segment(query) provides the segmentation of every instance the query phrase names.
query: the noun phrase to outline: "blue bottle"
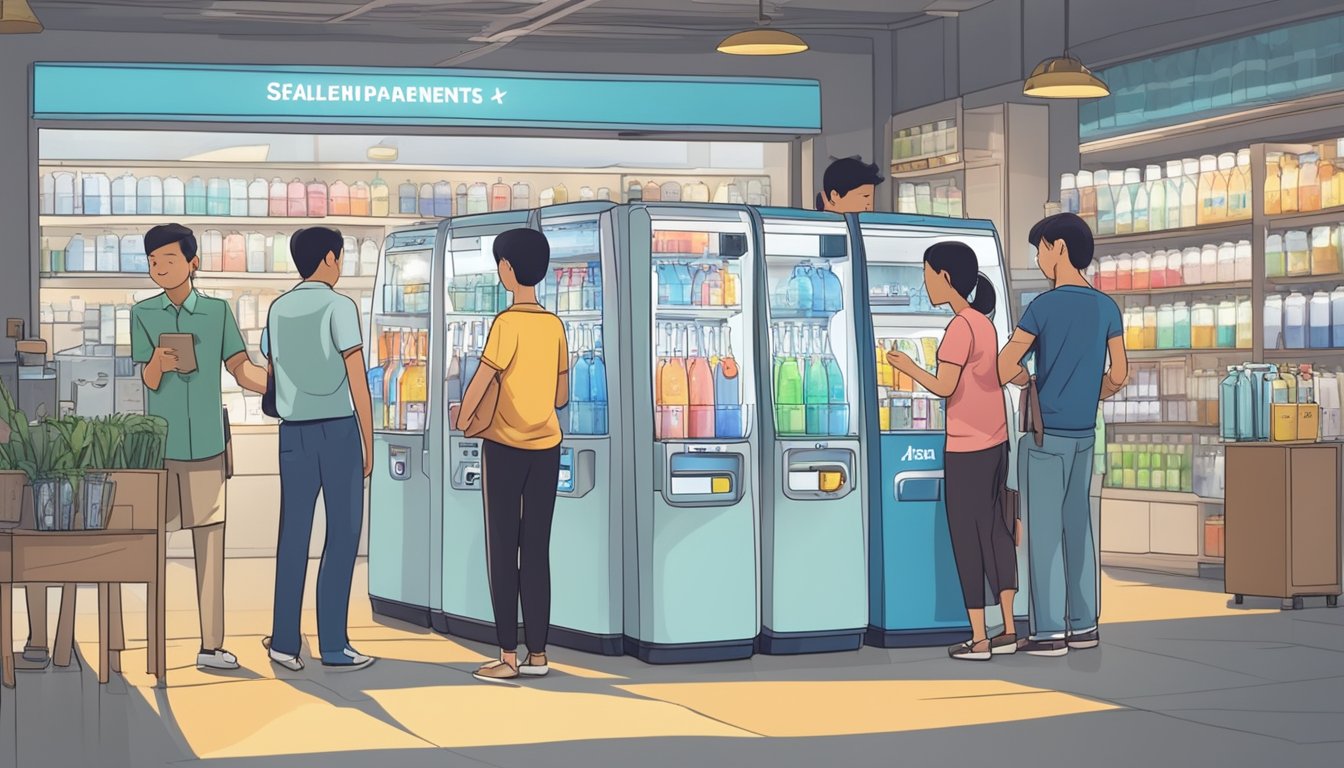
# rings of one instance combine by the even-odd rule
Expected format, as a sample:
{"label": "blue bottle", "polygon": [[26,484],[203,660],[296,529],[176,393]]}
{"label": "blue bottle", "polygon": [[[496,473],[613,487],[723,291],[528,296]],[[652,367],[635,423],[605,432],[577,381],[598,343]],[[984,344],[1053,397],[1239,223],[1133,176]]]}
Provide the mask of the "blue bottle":
{"label": "blue bottle", "polygon": [[828,382],[828,434],[835,436],[847,435],[849,431],[849,408],[843,373],[832,351],[828,331],[823,331],[824,365]]}
{"label": "blue bottle", "polygon": [[1246,441],[1255,440],[1255,431],[1253,401],[1254,384],[1249,372],[1243,369],[1239,371],[1235,389],[1236,405],[1237,439]]}
{"label": "blue bottle", "polygon": [[[714,369],[715,393],[715,434],[717,438],[737,439],[744,436],[740,386],[740,379],[736,374],[731,378],[725,375],[724,364],[722,360]],[[731,332],[728,327],[723,327],[720,354],[723,361],[732,361]]]}
{"label": "blue bottle", "polygon": [[658,305],[664,307],[669,306],[673,304],[674,286],[673,282],[674,276],[669,265],[660,263],[656,265],[658,293]]}
{"label": "blue bottle", "polygon": [[65,252],[65,270],[73,272],[87,271],[85,252],[85,243],[81,234],[74,234],[68,242]]}
{"label": "blue bottle", "polygon": [[829,313],[840,312],[844,307],[843,289],[839,278],[830,267],[826,265],[818,268],[818,272],[822,275],[825,293],[824,310]]}
{"label": "blue bottle", "polygon": [[420,186],[419,199],[419,215],[425,217],[431,217],[435,215],[434,208],[434,185],[427,183]]}
{"label": "blue bottle", "polygon": [[82,197],[84,216],[103,216],[111,214],[111,183],[106,175],[99,173],[82,175]]}
{"label": "blue bottle", "polygon": [[593,328],[594,340],[589,374],[590,384],[590,401],[592,409],[592,434],[606,434],[608,430],[608,392],[602,340],[602,329],[600,325]]}
{"label": "blue bottle", "polygon": [[675,276],[675,283],[677,291],[677,296],[674,303],[681,306],[689,306],[691,303],[691,292],[693,284],[693,279],[690,273],[690,269],[688,264],[683,262],[679,262],[673,268]]}
{"label": "blue bottle", "polygon": [[570,381],[569,425],[571,434],[592,435],[592,412],[590,400],[592,392],[591,377],[591,352],[585,351],[576,358]]}
{"label": "blue bottle", "polygon": [[[450,217],[454,214],[452,210],[454,195],[453,186],[447,180],[441,180],[434,185],[432,206],[434,215],[440,217]],[[458,211],[459,215],[466,212]]]}
{"label": "blue bottle", "polygon": [[[227,179],[211,178],[207,184],[206,195],[206,214],[213,217],[229,216],[231,211],[231,202],[229,185]],[[188,203],[190,208],[190,191],[188,197]]]}
{"label": "blue bottle", "polygon": [[807,271],[812,284],[812,298],[811,309],[813,316],[824,316],[827,310],[826,294],[827,290],[825,278],[822,273],[830,270],[825,270],[821,267],[808,265]]}
{"label": "blue bottle", "polygon": [[1225,440],[1232,441],[1238,440],[1240,430],[1238,422],[1238,391],[1241,374],[1240,368],[1235,366],[1228,366],[1228,376],[1220,383],[1219,398],[1219,423],[1220,437]]}
{"label": "blue bottle", "polygon": [[208,204],[207,189],[206,184],[200,176],[189,178],[185,190],[185,214],[191,216],[207,216]]}
{"label": "blue bottle", "polygon": [[120,239],[119,253],[120,261],[120,271],[124,273],[136,273],[143,274],[148,273],[148,260],[144,248],[144,240],[142,235],[136,234],[125,234]]}
{"label": "blue bottle", "polygon": [[386,428],[383,397],[384,391],[384,368],[380,365],[368,368],[367,377],[372,399],[372,409],[376,426],[380,428]]}
{"label": "blue bottle", "polygon": [[690,294],[691,303],[695,305],[702,305],[702,294],[703,288],[708,272],[707,268],[701,267],[695,270],[692,286]]}
{"label": "blue bottle", "polygon": [[398,214],[406,216],[414,216],[417,211],[417,189],[415,185],[409,181],[399,186],[398,195]]}
{"label": "blue bottle", "polygon": [[[593,295],[592,308],[600,313],[603,308],[603,288],[600,262],[591,260],[588,264],[588,279],[585,285],[591,288]],[[600,327],[598,331],[600,346]]]}
{"label": "blue bottle", "polygon": [[789,282],[785,303],[785,309],[795,312],[800,316],[810,316],[813,305],[813,282],[807,271],[811,268],[804,265],[798,265],[794,270]]}

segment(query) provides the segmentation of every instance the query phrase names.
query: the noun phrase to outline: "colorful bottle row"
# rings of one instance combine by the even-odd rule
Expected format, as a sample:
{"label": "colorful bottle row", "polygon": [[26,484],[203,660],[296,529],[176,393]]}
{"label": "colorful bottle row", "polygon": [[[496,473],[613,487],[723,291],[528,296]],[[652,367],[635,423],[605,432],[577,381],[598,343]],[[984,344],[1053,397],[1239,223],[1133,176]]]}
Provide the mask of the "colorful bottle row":
{"label": "colorful bottle row", "polygon": [[426,427],[428,388],[429,334],[422,330],[384,330],[379,334],[377,364],[369,368],[368,375],[376,427],[386,429],[421,431]]}
{"label": "colorful bottle row", "polygon": [[[257,232],[224,234],[218,230],[206,230],[199,235],[198,250],[201,271],[227,274],[296,273],[289,247],[290,235],[285,233],[266,234]],[[41,270],[45,273],[90,272],[140,274],[148,272],[148,260],[142,235],[104,233],[90,239],[76,232],[61,249],[53,246],[51,238],[43,238]],[[378,267],[379,247],[374,240],[345,237],[341,272],[345,276],[374,276]]]}
{"label": "colorful bottle row", "polygon": [[901,213],[959,218],[964,217],[964,201],[963,192],[954,181],[948,181],[929,183],[901,183],[898,188],[896,211]]}
{"label": "colorful bottle row", "polygon": [[1250,193],[1251,189],[1250,149],[1244,149],[1238,152],[1168,161],[1164,178],[1162,165],[1149,165],[1144,169],[1083,171],[1062,175],[1060,189],[1061,211],[1077,214],[1084,219],[1098,236],[1119,235],[1209,225],[1246,220],[1251,217]]}
{"label": "colorful bottle row", "polygon": [[1328,144],[1320,145],[1308,153],[1266,152],[1266,177],[1264,197],[1266,214],[1272,215],[1311,212],[1344,205],[1344,158],[1344,138]]}
{"label": "colorful bottle row", "polygon": [[1333,437],[1339,434],[1340,379],[1335,374],[1316,373],[1311,365],[1248,364],[1228,366],[1226,376],[1220,384],[1219,405],[1219,434],[1225,441],[1281,441],[1316,440],[1324,435]]}
{"label": "colorful bottle row", "polygon": [[1097,289],[1106,292],[1142,291],[1188,285],[1193,286],[1250,281],[1252,276],[1252,246],[1248,239],[1236,243],[1225,242],[1220,245],[1208,244],[1202,247],[1192,247],[1181,250],[1158,250],[1151,253],[1141,251],[1105,257],[1094,263],[1093,272]]}
{"label": "colorful bottle row", "polygon": [[1218,376],[1213,371],[1196,370],[1188,373],[1183,366],[1144,366],[1140,364],[1133,368],[1129,383],[1117,396],[1102,402],[1103,418],[1106,423],[1139,423],[1166,422],[1182,424],[1215,425],[1217,420]]}
{"label": "colorful bottle row", "polygon": [[1266,277],[1296,277],[1314,275],[1339,275],[1344,269],[1344,225],[1314,227],[1310,232],[1299,230],[1289,231],[1283,234],[1271,234],[1266,237],[1265,254]]}
{"label": "colorful bottle row", "polygon": [[959,144],[957,125],[956,120],[944,120],[897,131],[893,139],[893,164],[928,158],[934,158],[957,153]]}
{"label": "colorful bottle row", "polygon": [[1295,292],[1287,295],[1271,295],[1266,298],[1264,325],[1264,344],[1266,349],[1305,349],[1344,348],[1344,286],[1339,286],[1331,292],[1319,291],[1312,294],[1309,300],[1305,294]]}
{"label": "colorful bottle row", "polygon": [[775,397],[775,423],[777,432],[782,435],[845,435],[850,433],[849,404],[843,374],[830,345],[829,332],[818,326],[777,323],[771,327],[772,367]]}
{"label": "colorful bottle row", "polygon": [[1127,308],[1123,316],[1126,349],[1135,350],[1240,349],[1249,349],[1252,345],[1253,317],[1250,299],[1243,296],[1214,303],[1198,302],[1190,306],[1183,302]]}
{"label": "colorful bottle row", "polygon": [[1162,438],[1148,437],[1145,442],[1112,442],[1107,444],[1107,457],[1109,466],[1105,482],[1108,487],[1130,489],[1184,492],[1193,492],[1193,445],[1182,442],[1159,442]]}
{"label": "colorful bottle row", "polygon": [[776,281],[771,294],[771,310],[776,316],[827,317],[844,309],[843,289],[839,278],[826,263],[813,264],[808,261],[795,266],[790,274]]}
{"label": "colorful bottle row", "polygon": [[608,386],[602,338],[602,326],[598,324],[568,324],[566,328],[570,353],[569,402],[560,415],[566,434],[585,435],[597,435],[606,434],[608,430]]}
{"label": "colorful bottle row", "polygon": [[658,360],[655,375],[655,438],[661,440],[726,438],[737,439],[745,437],[749,414],[742,401],[740,370],[732,350],[731,331],[726,325],[713,327],[659,323],[656,330]]}
{"label": "colorful bottle row", "polygon": [[937,340],[931,337],[917,338],[878,339],[875,349],[878,385],[879,427],[882,432],[897,430],[929,430],[944,429],[946,421],[945,401],[924,390],[909,376],[893,368],[887,361],[888,351],[902,351],[927,370],[932,370],[932,361],[936,359]]}
{"label": "colorful bottle row", "polygon": [[658,306],[668,307],[677,306],[736,307],[741,306],[740,279],[726,260],[719,265],[705,264],[694,264],[683,261],[660,260],[656,265]]}

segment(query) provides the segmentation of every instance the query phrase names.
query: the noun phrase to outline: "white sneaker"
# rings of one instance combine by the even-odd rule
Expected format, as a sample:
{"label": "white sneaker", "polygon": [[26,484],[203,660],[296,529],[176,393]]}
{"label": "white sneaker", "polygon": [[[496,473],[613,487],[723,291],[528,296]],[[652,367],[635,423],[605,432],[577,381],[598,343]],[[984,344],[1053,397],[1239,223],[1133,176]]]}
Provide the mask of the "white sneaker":
{"label": "white sneaker", "polygon": [[[534,664],[530,654],[518,668],[519,674],[523,676],[532,676],[539,677],[546,676],[550,670],[547,661],[540,664]],[[547,658],[543,655],[543,659]]]}
{"label": "white sneaker", "polygon": [[198,669],[231,670],[238,670],[239,666],[236,656],[222,648],[212,651],[202,651],[198,653],[196,665]]}
{"label": "white sneaker", "polygon": [[296,655],[292,655],[281,653],[271,649],[271,637],[268,636],[263,638],[262,643],[268,654],[270,661],[290,671],[296,672],[304,670],[304,661]]}
{"label": "white sneaker", "polygon": [[332,671],[343,672],[354,671],[366,668],[375,662],[376,658],[362,654],[351,647],[347,645],[343,651],[344,657],[349,661],[337,663],[328,663],[323,660],[323,667]]}

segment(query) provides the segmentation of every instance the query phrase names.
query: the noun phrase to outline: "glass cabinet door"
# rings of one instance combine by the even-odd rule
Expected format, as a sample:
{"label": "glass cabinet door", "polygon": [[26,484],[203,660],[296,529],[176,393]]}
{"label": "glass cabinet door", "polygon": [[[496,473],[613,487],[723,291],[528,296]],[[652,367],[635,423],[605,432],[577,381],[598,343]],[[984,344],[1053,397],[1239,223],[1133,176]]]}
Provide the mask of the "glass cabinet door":
{"label": "glass cabinet door", "polygon": [[387,238],[375,288],[372,325],[368,345],[369,351],[368,374],[373,403],[375,429],[391,431],[424,431],[428,422],[428,390],[430,355],[430,318],[435,230],[428,229],[395,233]]}
{"label": "glass cabinet door", "polygon": [[565,326],[570,357],[570,395],[568,404],[560,413],[564,433],[568,435],[604,435],[608,433],[609,404],[607,371],[603,340],[603,290],[602,249],[600,223],[595,215],[543,218],[542,230],[550,246],[550,269],[538,295],[544,307],[559,316]]}
{"label": "glass cabinet door", "polygon": [[661,441],[700,440],[740,440],[750,435],[754,406],[754,388],[750,355],[752,320],[744,306],[750,307],[751,224],[746,211],[660,207],[651,209],[654,335],[655,438]]}
{"label": "glass cabinet door", "polygon": [[852,272],[847,225],[841,216],[815,221],[783,219],[763,212],[764,250],[769,296],[769,335],[775,431],[781,437],[824,436],[851,436],[857,434],[857,417],[850,405],[855,396],[857,359],[852,350],[849,330]]}
{"label": "glass cabinet door", "polygon": [[904,352],[929,372],[937,371],[937,348],[953,315],[949,307],[934,307],[929,300],[924,285],[923,253],[936,242],[953,241],[965,243],[975,252],[980,271],[988,277],[995,290],[998,305],[992,317],[1001,349],[1009,333],[1007,301],[1000,250],[991,230],[963,230],[880,224],[860,218],[866,262],[869,307],[874,333],[871,343],[876,357],[879,425],[883,433],[907,431],[942,431],[945,427],[945,400],[925,390],[910,377],[894,369],[886,359],[890,351]]}

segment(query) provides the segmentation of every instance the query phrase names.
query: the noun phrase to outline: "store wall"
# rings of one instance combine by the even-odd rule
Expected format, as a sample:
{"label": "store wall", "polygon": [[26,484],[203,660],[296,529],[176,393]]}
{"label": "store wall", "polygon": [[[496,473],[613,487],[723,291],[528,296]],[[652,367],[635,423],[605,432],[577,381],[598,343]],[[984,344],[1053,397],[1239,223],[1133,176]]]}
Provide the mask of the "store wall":
{"label": "store wall", "polygon": [[[37,305],[35,200],[37,194],[35,134],[29,120],[29,69],[32,62],[58,60],[398,66],[432,66],[456,52],[449,46],[362,42],[322,38],[295,41],[271,38],[74,33],[51,31],[31,36],[8,36],[0,47],[0,92],[8,108],[0,111],[0,275],[0,314],[32,319]],[[469,62],[470,68],[576,72],[807,77],[822,82],[823,132],[811,145],[812,174],[818,178],[831,157],[858,155],[881,158],[886,120],[891,112],[891,38],[887,33],[808,35],[814,50],[802,55],[770,60],[723,56],[709,49],[678,53],[589,53],[528,47],[525,40]],[[230,555],[268,555],[273,549],[276,526],[274,506],[233,516],[228,534]],[[230,493],[248,493],[248,485],[273,486],[273,455],[264,464],[248,463],[230,488]],[[190,554],[189,540],[176,536],[169,545],[173,554]],[[799,190],[799,202],[810,203],[813,190]],[[12,355],[12,347],[0,341],[0,356]],[[164,93],[160,97],[170,102],[174,94]],[[314,538],[321,535],[320,515]]]}

